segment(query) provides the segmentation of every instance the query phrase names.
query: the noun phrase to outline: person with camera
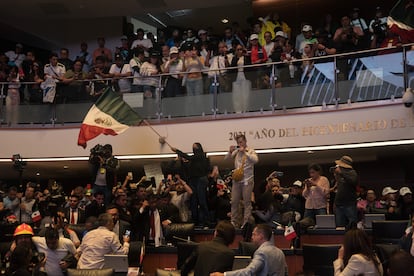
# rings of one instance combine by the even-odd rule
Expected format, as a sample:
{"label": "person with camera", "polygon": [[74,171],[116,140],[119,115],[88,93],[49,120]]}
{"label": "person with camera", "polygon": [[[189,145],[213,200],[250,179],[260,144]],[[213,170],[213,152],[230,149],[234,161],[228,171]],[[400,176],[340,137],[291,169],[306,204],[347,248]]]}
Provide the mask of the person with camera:
{"label": "person with camera", "polygon": [[104,193],[105,197],[105,203],[108,205],[111,201],[111,197],[112,189],[115,185],[116,181],[116,171],[118,167],[118,160],[112,154],[112,146],[109,144],[102,146],[99,144],[91,149],[91,153],[89,158],[89,162],[91,166],[93,189],[94,193],[100,191]]}
{"label": "person with camera", "polygon": [[387,26],[387,17],[383,15],[382,11],[380,7],[376,7],[375,18],[371,20],[370,24],[369,25],[369,31],[371,34],[371,48],[378,48],[385,39],[386,38]]}
{"label": "person with camera", "polygon": [[336,165],[333,170],[334,175],[337,187],[337,191],[334,202],[335,206],[335,219],[337,227],[344,227],[347,229],[351,229],[357,222],[357,206],[356,208],[357,201],[356,190],[358,178],[356,171],[353,168],[353,161],[351,157],[347,156],[342,156],[340,159],[335,161]]}
{"label": "person with camera", "polygon": [[305,187],[302,193],[303,197],[306,199],[304,217],[308,217],[316,221],[316,215],[323,215],[327,214],[327,201],[329,193],[329,180],[324,176],[322,176],[322,169],[320,165],[316,164],[312,164],[308,166],[308,170],[310,178],[304,180],[304,185]]}
{"label": "person with camera", "polygon": [[209,51],[204,65],[209,66],[210,71],[208,73],[209,77],[214,81],[214,77],[216,77],[219,84],[219,92],[231,92],[231,84],[229,76],[227,73],[228,70],[225,68],[230,66],[230,62],[233,58],[233,54],[228,53],[228,49],[225,42],[224,41],[220,42],[219,41],[217,54],[212,57],[213,51]]}
{"label": "person with camera", "polygon": [[[233,171],[232,180],[233,181],[231,195],[232,200],[231,203],[231,221],[233,225],[243,227],[248,223],[252,213],[252,207],[251,198],[254,186],[254,166],[259,160],[255,150],[247,146],[247,140],[245,134],[241,134],[236,137],[237,146],[231,145],[225,159],[233,158],[235,170]],[[239,205],[242,200],[244,206],[241,224],[237,221],[240,212]]]}

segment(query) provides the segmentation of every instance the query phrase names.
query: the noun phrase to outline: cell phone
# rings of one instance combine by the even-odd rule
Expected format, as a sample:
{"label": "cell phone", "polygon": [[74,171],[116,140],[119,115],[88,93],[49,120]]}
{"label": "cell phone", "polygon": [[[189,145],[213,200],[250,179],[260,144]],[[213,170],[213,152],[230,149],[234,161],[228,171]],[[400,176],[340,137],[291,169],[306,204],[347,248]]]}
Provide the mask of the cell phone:
{"label": "cell phone", "polygon": [[126,230],[125,232],[125,236],[130,236],[131,232],[130,230]]}
{"label": "cell phone", "polygon": [[128,172],[128,176],[132,179],[131,180],[133,179],[133,173],[132,172]]}

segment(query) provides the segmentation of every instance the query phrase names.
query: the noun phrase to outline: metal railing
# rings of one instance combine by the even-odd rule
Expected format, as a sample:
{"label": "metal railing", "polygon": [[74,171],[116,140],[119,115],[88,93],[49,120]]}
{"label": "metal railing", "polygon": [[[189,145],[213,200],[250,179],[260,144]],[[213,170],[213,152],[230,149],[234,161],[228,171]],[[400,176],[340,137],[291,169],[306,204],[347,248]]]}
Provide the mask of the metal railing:
{"label": "metal railing", "polygon": [[[179,94],[174,97],[167,97],[166,84],[175,74],[159,74],[148,77],[140,75],[139,80],[156,79],[157,86],[145,87],[153,92],[153,96],[145,97],[145,93],[123,93],[124,100],[128,103],[145,119],[162,121],[174,118],[198,116],[212,118],[234,114],[243,114],[247,115],[251,112],[272,112],[301,107],[335,105],[346,103],[401,98],[407,87],[414,87],[414,74],[408,68],[414,65],[414,43],[401,46],[368,50],[304,59],[296,59],[289,63],[283,62],[271,62],[260,64],[221,68],[214,70],[201,70],[196,72],[202,75],[201,80],[204,87],[197,95],[192,96],[185,94],[185,89],[181,86]],[[37,94],[38,101],[32,101],[30,93],[42,93],[39,89],[31,92],[30,87],[37,84],[32,82],[21,82],[20,94],[24,99],[22,104],[16,106],[7,101],[7,92],[8,82],[0,82],[0,125],[24,127],[35,125],[52,126],[75,123],[80,123],[96,97],[90,96],[87,91],[90,86],[105,83],[111,85],[113,78],[105,79],[88,79],[77,81],[58,87],[58,93],[54,103],[46,104],[39,102],[41,95]],[[231,91],[224,91],[224,82],[231,87]],[[133,82],[138,78],[132,76],[125,78]],[[185,76],[191,73],[183,72],[179,75]]]}

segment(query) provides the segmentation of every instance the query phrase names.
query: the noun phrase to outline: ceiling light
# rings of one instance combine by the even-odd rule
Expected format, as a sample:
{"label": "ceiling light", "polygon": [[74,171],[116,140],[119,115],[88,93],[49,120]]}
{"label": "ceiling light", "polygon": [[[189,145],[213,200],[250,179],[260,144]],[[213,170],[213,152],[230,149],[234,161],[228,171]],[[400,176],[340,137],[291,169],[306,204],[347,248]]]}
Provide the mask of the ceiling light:
{"label": "ceiling light", "polygon": [[[285,148],[263,149],[257,149],[256,153],[260,154],[275,153],[307,152],[308,153],[316,151],[329,150],[357,149],[359,148],[382,147],[391,146],[406,145],[410,145],[414,144],[414,139],[409,140],[397,140],[393,141],[373,142],[346,144],[319,146],[299,147]],[[132,155],[126,155],[114,156],[120,160],[150,159],[175,158],[177,155],[173,153],[167,154],[154,154]],[[63,157],[31,158],[23,158],[24,161],[30,162],[73,161],[85,161],[89,160],[89,156],[77,157]],[[222,156],[227,155],[228,151],[207,152],[207,156]],[[11,162],[10,158],[0,158],[0,162]]]}
{"label": "ceiling light", "polygon": [[151,19],[165,28],[167,28],[167,25],[164,23],[159,19],[150,13],[147,13],[147,16],[151,18]]}
{"label": "ceiling light", "polygon": [[224,18],[220,21],[224,24],[226,24],[230,21],[226,18]]}
{"label": "ceiling light", "polygon": [[40,176],[40,173],[38,172],[36,172],[36,176]]}

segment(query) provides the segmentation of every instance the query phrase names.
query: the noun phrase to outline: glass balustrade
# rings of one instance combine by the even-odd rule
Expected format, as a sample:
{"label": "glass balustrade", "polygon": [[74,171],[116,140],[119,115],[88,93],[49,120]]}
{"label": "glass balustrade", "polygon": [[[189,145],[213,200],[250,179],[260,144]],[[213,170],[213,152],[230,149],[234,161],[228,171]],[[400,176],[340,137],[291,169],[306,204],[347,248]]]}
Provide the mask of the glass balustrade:
{"label": "glass balustrade", "polygon": [[[174,75],[166,74],[128,78],[127,83],[132,84],[132,90],[137,93],[123,93],[123,98],[142,118],[161,121],[175,118],[192,117],[205,117],[212,118],[235,114],[243,114],[247,116],[252,112],[269,112],[294,108],[391,99],[401,98],[406,87],[414,87],[414,52],[412,44],[403,47],[371,50],[307,59],[294,59],[290,61],[224,68],[213,71],[204,71],[195,78],[190,74]],[[20,88],[14,83],[0,83],[0,95],[2,100],[0,106],[0,121],[3,126],[23,127],[40,125],[44,126],[64,124],[80,123],[105,86],[117,88],[117,82],[110,79],[76,81],[69,84],[57,83],[56,88],[56,95],[54,103],[42,103],[43,91],[38,83],[20,83]],[[21,104],[15,104],[5,97],[14,86],[20,92]]]}

